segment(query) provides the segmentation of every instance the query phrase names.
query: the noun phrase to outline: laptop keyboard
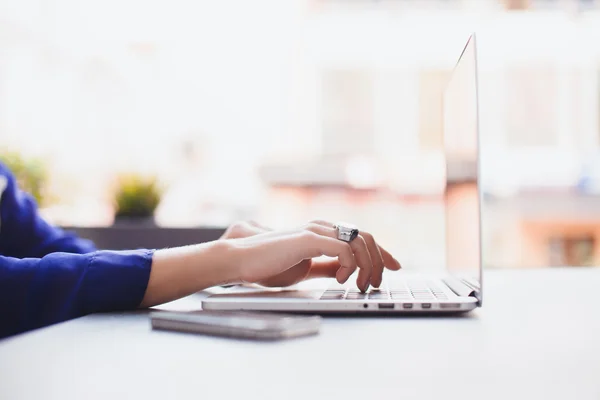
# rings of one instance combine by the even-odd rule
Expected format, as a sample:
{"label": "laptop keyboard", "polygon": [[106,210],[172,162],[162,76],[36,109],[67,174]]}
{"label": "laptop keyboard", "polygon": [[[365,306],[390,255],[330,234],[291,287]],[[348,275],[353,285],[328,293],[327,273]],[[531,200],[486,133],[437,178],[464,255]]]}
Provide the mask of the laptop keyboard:
{"label": "laptop keyboard", "polygon": [[326,290],[319,299],[324,300],[408,300],[412,301],[443,300],[448,300],[447,294],[437,285],[433,282],[408,280],[405,282],[394,282],[393,285],[388,286],[384,284],[379,289],[371,288],[365,293],[360,292],[357,288],[345,288],[337,285]]}

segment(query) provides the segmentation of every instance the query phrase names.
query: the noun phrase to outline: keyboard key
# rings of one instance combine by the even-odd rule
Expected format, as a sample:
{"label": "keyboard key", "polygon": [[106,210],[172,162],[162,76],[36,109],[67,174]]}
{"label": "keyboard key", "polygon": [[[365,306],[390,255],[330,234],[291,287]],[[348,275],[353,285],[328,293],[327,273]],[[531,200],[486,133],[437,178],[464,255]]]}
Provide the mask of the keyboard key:
{"label": "keyboard key", "polygon": [[386,300],[390,298],[387,294],[370,294],[369,297],[369,299],[378,300]]}
{"label": "keyboard key", "polygon": [[351,293],[346,296],[346,299],[350,300],[354,300],[363,299],[367,298],[367,294],[357,293]]}
{"label": "keyboard key", "polygon": [[378,300],[385,300],[410,301],[414,300],[428,304],[432,301],[436,300],[445,301],[449,300],[449,295],[445,293],[441,287],[432,281],[414,281],[410,280],[405,282],[396,281],[385,283],[379,288],[371,288],[367,293],[363,293],[353,285],[346,286],[335,284],[322,294],[321,300],[363,300],[367,299]]}
{"label": "keyboard key", "polygon": [[339,300],[344,298],[344,294],[323,294],[320,299],[325,300]]}

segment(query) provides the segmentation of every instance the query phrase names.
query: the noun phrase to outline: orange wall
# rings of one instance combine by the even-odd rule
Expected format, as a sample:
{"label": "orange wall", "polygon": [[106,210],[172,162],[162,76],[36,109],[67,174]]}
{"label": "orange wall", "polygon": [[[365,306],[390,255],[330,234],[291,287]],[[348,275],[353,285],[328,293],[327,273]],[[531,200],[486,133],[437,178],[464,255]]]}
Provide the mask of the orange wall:
{"label": "orange wall", "polygon": [[479,244],[479,228],[477,208],[478,196],[476,183],[466,183],[451,186],[447,188],[446,197],[448,204],[446,219],[447,239],[447,264],[449,269],[456,270],[460,270],[467,269],[472,270],[478,268],[480,255]]}
{"label": "orange wall", "polygon": [[600,220],[583,222],[563,221],[558,220],[554,221],[523,221],[521,224],[522,240],[524,241],[522,259],[523,265],[538,266],[547,266],[549,263],[549,240],[553,237],[579,237],[589,235],[595,237],[594,259],[596,264],[600,264]]}

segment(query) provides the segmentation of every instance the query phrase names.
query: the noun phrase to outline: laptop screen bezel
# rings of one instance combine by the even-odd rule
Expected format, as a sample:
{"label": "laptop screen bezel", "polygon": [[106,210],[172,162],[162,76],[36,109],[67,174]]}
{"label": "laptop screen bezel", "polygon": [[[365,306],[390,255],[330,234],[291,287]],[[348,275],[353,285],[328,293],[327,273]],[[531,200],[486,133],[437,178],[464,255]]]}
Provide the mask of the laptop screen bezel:
{"label": "laptop screen bezel", "polygon": [[[475,127],[476,131],[475,136],[476,154],[475,161],[476,165],[475,176],[475,181],[477,189],[477,209],[478,229],[477,233],[478,241],[478,276],[469,275],[465,275],[455,272],[450,273],[459,279],[473,290],[474,295],[478,300],[478,306],[482,306],[483,298],[483,224],[482,216],[483,192],[481,182],[481,152],[479,98],[479,71],[476,33],[472,32],[469,37],[454,67],[450,78],[444,92],[444,105],[446,100],[446,94],[453,76],[467,53],[471,45],[473,49],[472,56],[474,80],[475,96]],[[444,153],[446,157],[446,165],[447,167],[448,155],[447,142],[444,139]],[[448,229],[446,229],[446,236],[448,233]],[[448,169],[446,166],[446,173]],[[446,251],[448,254],[448,247]]]}

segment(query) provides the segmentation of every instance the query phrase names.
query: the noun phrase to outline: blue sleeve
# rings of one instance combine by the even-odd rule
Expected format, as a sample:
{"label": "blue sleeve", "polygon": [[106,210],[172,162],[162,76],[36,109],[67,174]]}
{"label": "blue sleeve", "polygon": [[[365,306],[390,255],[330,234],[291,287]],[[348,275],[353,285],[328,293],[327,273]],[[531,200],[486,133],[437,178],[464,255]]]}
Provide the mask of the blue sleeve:
{"label": "blue sleeve", "polygon": [[0,254],[17,258],[34,257],[39,258],[54,252],[62,252],[82,254],[92,252],[96,250],[92,242],[80,238],[48,223],[39,215],[35,201],[31,196],[18,188],[14,177],[4,165],[0,162],[0,183],[5,187],[0,187]]}
{"label": "blue sleeve", "polygon": [[71,319],[91,313],[133,309],[137,308],[143,299],[148,283],[154,250],[137,250],[133,251],[98,251],[86,254],[54,253],[41,258],[26,258],[22,259],[0,256],[0,338]]}

